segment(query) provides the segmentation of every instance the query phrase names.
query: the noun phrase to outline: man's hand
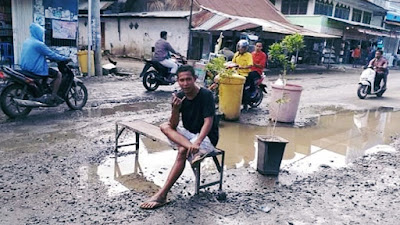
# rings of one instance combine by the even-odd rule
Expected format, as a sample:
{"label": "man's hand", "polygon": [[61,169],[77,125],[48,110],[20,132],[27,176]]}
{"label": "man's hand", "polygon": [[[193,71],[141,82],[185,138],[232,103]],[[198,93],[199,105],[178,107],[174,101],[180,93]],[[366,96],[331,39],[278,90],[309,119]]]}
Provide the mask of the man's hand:
{"label": "man's hand", "polygon": [[188,158],[190,154],[194,155],[195,154],[199,151],[200,147],[201,142],[200,144],[197,140],[193,143],[192,143],[187,152],[187,156]]}
{"label": "man's hand", "polygon": [[173,93],[172,96],[173,96],[172,101],[172,108],[176,110],[179,110],[183,101],[186,97],[185,95],[181,100],[176,94],[177,93]]}

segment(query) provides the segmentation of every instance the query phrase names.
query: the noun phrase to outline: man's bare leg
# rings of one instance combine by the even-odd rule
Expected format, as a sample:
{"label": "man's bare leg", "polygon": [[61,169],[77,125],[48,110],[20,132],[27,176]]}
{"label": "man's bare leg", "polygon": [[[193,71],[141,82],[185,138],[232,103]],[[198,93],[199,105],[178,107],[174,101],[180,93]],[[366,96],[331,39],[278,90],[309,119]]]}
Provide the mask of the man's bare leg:
{"label": "man's bare leg", "polygon": [[160,125],[160,127],[161,131],[173,142],[177,144],[178,146],[182,146],[186,148],[187,150],[191,146],[191,142],[188,139],[171,127],[169,122],[166,122]]}
{"label": "man's bare leg", "polygon": [[58,72],[56,77],[54,78],[53,87],[52,95],[55,97],[57,96],[57,93],[59,89],[61,82],[62,78],[62,74],[59,72]]}
{"label": "man's bare leg", "polygon": [[164,204],[166,201],[167,195],[169,191],[180,176],[182,173],[185,167],[186,159],[187,149],[183,147],[179,147],[178,150],[178,154],[174,164],[163,187],[154,195],[148,200],[146,202],[142,203],[140,207],[146,209],[151,209],[156,207],[160,204]]}
{"label": "man's bare leg", "polygon": [[178,148],[178,154],[174,164],[163,187],[154,195],[150,199],[145,202],[141,204],[140,208],[151,209],[162,203],[166,202],[167,195],[169,191],[182,173],[185,167],[188,148],[192,143],[170,126],[170,123],[166,122],[159,126],[161,130],[168,138],[179,146],[185,146]]}

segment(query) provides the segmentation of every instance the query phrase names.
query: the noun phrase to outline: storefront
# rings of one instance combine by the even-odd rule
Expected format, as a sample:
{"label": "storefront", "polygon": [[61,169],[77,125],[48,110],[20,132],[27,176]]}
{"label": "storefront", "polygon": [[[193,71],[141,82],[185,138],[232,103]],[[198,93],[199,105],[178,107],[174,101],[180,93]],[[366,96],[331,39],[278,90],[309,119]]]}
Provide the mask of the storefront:
{"label": "storefront", "polygon": [[78,36],[78,0],[61,1],[53,0],[33,0],[29,1],[19,0],[12,0],[12,17],[14,22],[13,29],[14,41],[15,63],[19,64],[19,58],[24,40],[30,36],[29,29],[29,25],[34,22],[42,26],[46,29],[45,36],[45,44],[57,52],[65,56],[70,57],[77,63],[77,59],[76,59]]}
{"label": "storefront", "polygon": [[14,59],[13,48],[12,42],[13,42],[12,26],[11,5],[11,0],[0,0],[0,65],[5,64],[13,64]]}

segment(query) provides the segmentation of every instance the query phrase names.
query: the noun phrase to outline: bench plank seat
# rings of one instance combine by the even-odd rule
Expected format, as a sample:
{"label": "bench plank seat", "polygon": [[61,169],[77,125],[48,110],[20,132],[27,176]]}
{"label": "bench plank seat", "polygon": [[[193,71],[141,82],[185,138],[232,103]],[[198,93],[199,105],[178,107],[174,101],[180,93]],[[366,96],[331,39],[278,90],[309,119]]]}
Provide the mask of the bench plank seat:
{"label": "bench plank seat", "polygon": [[154,141],[158,140],[166,143],[169,144],[169,141],[167,137],[161,131],[159,127],[145,122],[144,121],[136,120],[137,121],[129,122],[117,122],[118,125],[139,134],[147,137],[153,140]]}
{"label": "bench plank seat", "polygon": [[[118,148],[125,147],[134,145],[136,150],[132,153],[136,153],[135,161],[138,162],[139,156],[139,136],[141,135],[149,138],[155,141],[159,141],[164,142],[168,144],[170,143],[167,137],[161,131],[159,127],[140,120],[129,122],[116,122],[115,152],[118,152]],[[199,189],[214,185],[219,184],[219,190],[222,191],[222,187],[223,175],[225,152],[220,149],[216,149],[215,151],[207,155],[206,157],[212,157],[215,164],[220,175],[220,179],[217,181],[202,185],[200,183],[200,164],[201,162],[192,167],[194,173],[196,178],[195,181],[195,194],[199,194]],[[123,144],[119,144],[119,139],[124,130],[128,130],[135,133],[135,143]],[[221,155],[221,161],[220,163],[217,157],[217,156]]]}

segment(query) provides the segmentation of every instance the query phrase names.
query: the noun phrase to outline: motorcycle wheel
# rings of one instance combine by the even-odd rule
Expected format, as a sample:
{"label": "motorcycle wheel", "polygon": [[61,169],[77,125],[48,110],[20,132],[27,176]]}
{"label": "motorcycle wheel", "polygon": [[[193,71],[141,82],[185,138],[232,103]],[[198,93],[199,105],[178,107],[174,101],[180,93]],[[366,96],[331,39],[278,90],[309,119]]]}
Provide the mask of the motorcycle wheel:
{"label": "motorcycle wheel", "polygon": [[365,99],[368,93],[367,94],[368,90],[368,86],[364,85],[359,85],[359,87],[357,91],[357,94],[360,99]]}
{"label": "motorcycle wheel", "polygon": [[154,91],[159,87],[159,83],[156,78],[157,76],[157,72],[153,70],[146,72],[143,76],[143,86],[149,91]]}
{"label": "motorcycle wheel", "polygon": [[85,105],[88,99],[88,94],[87,89],[83,83],[73,83],[73,84],[68,92],[65,100],[69,108],[73,110],[81,110]]}
{"label": "motorcycle wheel", "polygon": [[252,108],[254,108],[260,105],[263,99],[263,93],[262,89],[258,88],[257,90],[257,94],[255,98],[250,101],[249,106]]}
{"label": "motorcycle wheel", "polygon": [[8,117],[13,118],[18,118],[23,117],[29,114],[32,109],[31,107],[18,106],[14,100],[15,99],[27,100],[34,95],[28,90],[24,94],[23,91],[24,87],[22,85],[16,84],[12,84],[4,89],[0,96],[0,105],[2,110]]}

